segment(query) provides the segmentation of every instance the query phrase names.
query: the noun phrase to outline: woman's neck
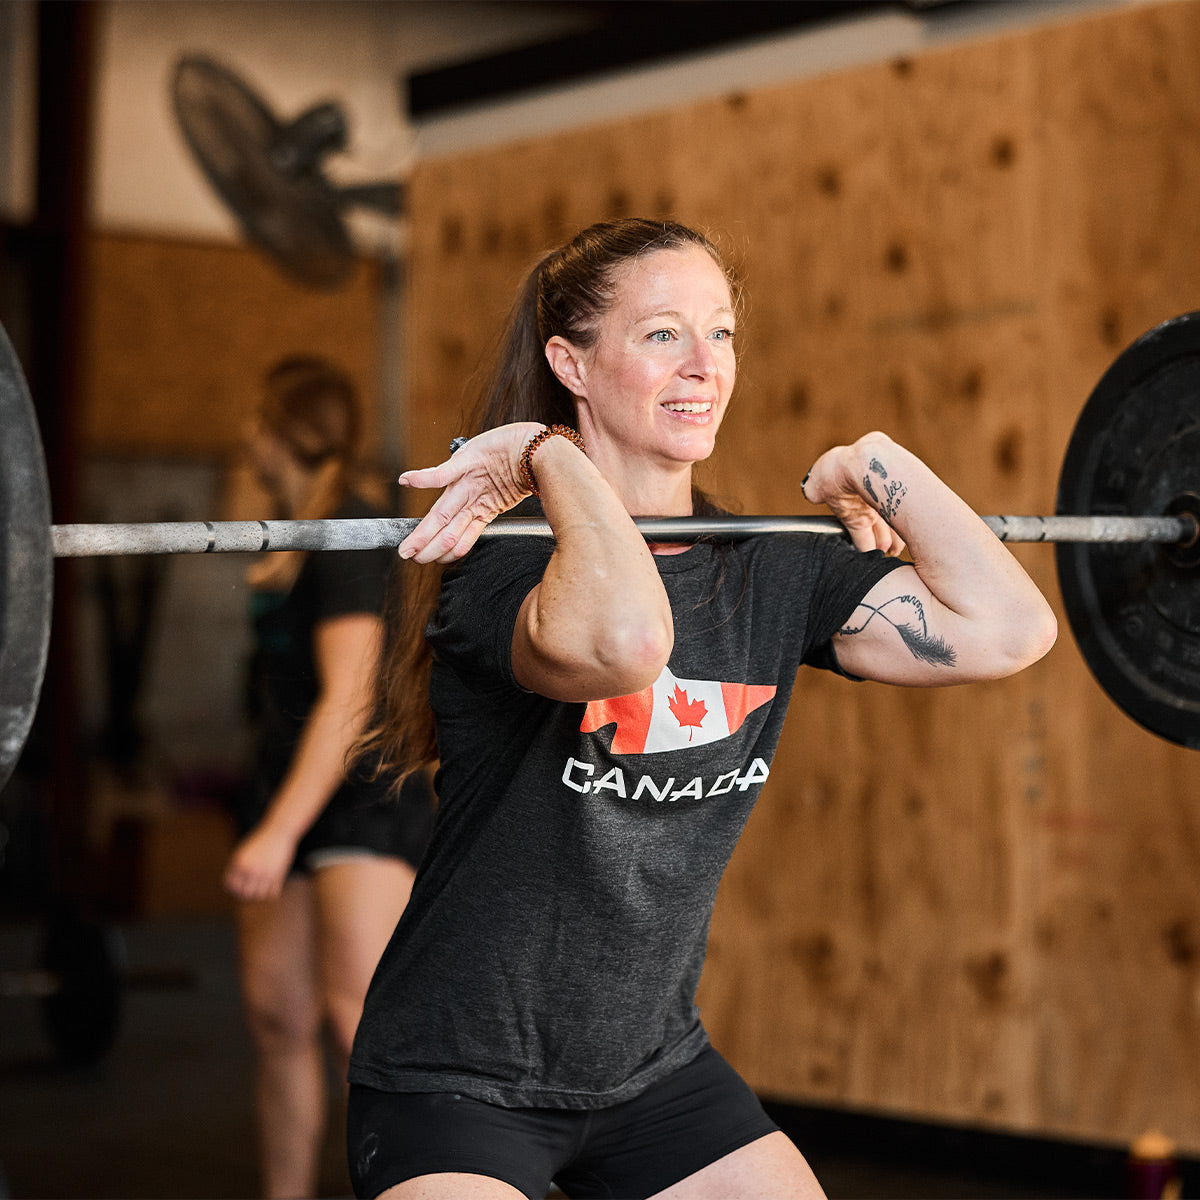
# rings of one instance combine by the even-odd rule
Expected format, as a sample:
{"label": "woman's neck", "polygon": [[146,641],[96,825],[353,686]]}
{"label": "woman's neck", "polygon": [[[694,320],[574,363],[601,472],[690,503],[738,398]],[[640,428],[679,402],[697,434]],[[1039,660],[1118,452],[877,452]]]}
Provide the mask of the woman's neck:
{"label": "woman's neck", "polygon": [[674,464],[672,470],[657,470],[642,463],[632,463],[596,461],[596,464],[631,516],[690,516],[692,511],[691,465],[678,466]]}
{"label": "woman's neck", "polygon": [[[623,477],[609,481],[632,517],[691,517],[693,510],[690,466],[680,471],[665,472],[658,475],[643,470],[635,477]],[[648,545],[654,555],[670,555],[682,553],[690,547],[685,543],[652,543]]]}

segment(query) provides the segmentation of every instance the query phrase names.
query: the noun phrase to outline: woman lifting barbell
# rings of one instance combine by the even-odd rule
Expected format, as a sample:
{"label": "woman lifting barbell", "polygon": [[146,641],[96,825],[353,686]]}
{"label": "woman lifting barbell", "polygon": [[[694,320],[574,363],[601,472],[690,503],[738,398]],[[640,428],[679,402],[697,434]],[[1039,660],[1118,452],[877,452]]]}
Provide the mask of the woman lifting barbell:
{"label": "woman lifting barbell", "polygon": [[[712,507],[692,486],[692,466],[710,455],[734,385],[737,293],[715,247],[699,233],[672,222],[629,219],[594,225],[538,263],[520,291],[484,401],[478,434],[439,466],[405,473],[403,485],[444,490],[399,551],[418,564],[447,564],[431,611],[413,613],[381,676],[383,717],[366,746],[408,769],[439,756],[437,825],[411,897],[372,982],[352,1056],[348,1153],[359,1196],[543,1197],[552,1181],[569,1196],[819,1196],[820,1188],[801,1155],[708,1041],[694,1002],[717,884],[769,770],[798,668],[804,664],[896,684],[935,686],[1006,676],[1038,660],[1055,640],[1055,617],[1039,590],[979,518],[916,457],[879,432],[818,457],[802,486],[843,521],[854,543],[802,534],[681,545],[647,545],[631,516],[692,514]],[[482,527],[507,509],[535,515],[541,507],[556,539],[477,539]],[[410,689],[415,669],[429,677],[428,705]],[[908,543],[911,566],[894,557]]]}

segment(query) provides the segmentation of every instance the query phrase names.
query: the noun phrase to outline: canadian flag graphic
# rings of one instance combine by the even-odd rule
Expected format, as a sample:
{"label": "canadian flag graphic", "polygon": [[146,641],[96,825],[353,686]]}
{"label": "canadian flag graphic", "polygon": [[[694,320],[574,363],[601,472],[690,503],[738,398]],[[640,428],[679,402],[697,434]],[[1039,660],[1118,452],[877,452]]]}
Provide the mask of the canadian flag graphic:
{"label": "canadian flag graphic", "polygon": [[771,700],[777,691],[774,685],[750,685],[707,680],[681,680],[665,668],[655,683],[639,693],[588,703],[580,728],[582,733],[591,733],[616,723],[611,752],[617,754],[647,754],[681,749],[717,741],[737,731],[749,714]]}

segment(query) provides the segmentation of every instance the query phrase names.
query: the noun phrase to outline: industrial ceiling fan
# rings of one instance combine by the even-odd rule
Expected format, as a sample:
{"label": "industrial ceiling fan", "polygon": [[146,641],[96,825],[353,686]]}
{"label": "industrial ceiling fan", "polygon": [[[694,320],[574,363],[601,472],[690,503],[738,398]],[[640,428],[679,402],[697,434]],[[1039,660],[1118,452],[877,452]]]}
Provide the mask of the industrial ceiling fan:
{"label": "industrial ceiling fan", "polygon": [[189,54],[177,61],[170,88],[175,115],[185,139],[207,179],[237,219],[246,237],[269,255],[286,274],[305,285],[332,291],[348,280],[356,263],[355,247],[345,217],[355,206],[398,218],[404,210],[404,184],[388,181],[351,185],[335,185],[324,172],[325,158],[346,148],[349,128],[343,108],[333,102],[317,103],[288,122],[277,117],[266,102],[229,68],[206,56]]}

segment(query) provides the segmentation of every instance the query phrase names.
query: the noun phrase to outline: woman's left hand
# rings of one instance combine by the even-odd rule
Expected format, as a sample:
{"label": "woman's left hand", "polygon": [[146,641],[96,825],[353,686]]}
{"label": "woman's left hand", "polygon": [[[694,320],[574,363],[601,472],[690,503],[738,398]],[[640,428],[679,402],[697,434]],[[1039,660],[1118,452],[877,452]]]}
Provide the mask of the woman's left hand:
{"label": "woman's left hand", "polygon": [[854,472],[854,464],[861,462],[873,445],[891,444],[891,439],[879,432],[872,432],[859,439],[854,445],[833,447],[818,458],[801,485],[802,493],[810,503],[826,505],[846,529],[855,547],[861,551],[879,550],[896,557],[904,550],[905,543],[880,512],[881,499],[868,478],[859,478]]}

